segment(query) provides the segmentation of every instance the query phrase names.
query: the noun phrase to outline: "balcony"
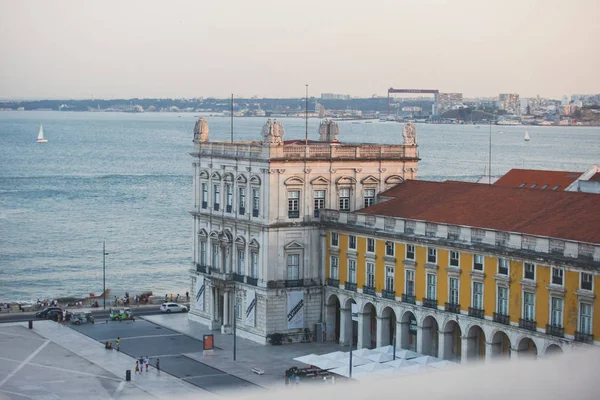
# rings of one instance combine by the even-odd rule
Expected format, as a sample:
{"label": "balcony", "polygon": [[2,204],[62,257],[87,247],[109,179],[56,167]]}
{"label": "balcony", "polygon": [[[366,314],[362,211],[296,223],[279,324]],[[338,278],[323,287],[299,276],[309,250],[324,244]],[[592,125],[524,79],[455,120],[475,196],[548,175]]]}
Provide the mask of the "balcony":
{"label": "balcony", "polygon": [[387,299],[394,300],[396,299],[395,292],[394,290],[383,290],[382,293],[382,297]]}
{"label": "balcony", "polygon": [[320,210],[319,209],[315,209],[314,212],[314,216],[315,218],[319,218],[320,214]]}
{"label": "balcony", "polygon": [[424,307],[436,309],[438,304],[437,299],[423,298],[422,300],[422,304]]}
{"label": "balcony", "polygon": [[226,207],[226,211],[227,213],[231,213],[232,211],[232,205],[227,205]]}
{"label": "balcony", "polygon": [[588,334],[576,331],[574,340],[578,342],[590,344],[593,344],[594,340],[594,336],[592,334]]}
{"label": "balcony", "polygon": [[375,291],[375,287],[372,287],[367,285],[363,285],[363,293],[369,295],[375,296],[376,295]]}
{"label": "balcony", "polygon": [[519,321],[519,327],[524,329],[532,331],[536,331],[537,329],[537,325],[536,321],[532,320],[524,319],[520,318]]}
{"label": "balcony", "polygon": [[288,213],[288,218],[293,219],[299,218],[299,210],[289,210]]}
{"label": "balcony", "polygon": [[338,288],[339,286],[339,281],[338,279],[328,278],[326,283],[328,287],[329,286]]}
{"label": "balcony", "polygon": [[216,202],[213,206],[214,211],[219,211],[220,207],[221,206],[217,203]]}
{"label": "balcony", "polygon": [[564,328],[559,326],[554,326],[550,324],[546,324],[546,334],[557,337],[564,337]]}
{"label": "balcony", "polygon": [[233,275],[233,280],[237,282],[244,283],[244,275],[239,274],[235,273]]}
{"label": "balcony", "polygon": [[346,281],[345,284],[345,288],[346,290],[355,291],[357,290],[357,287],[355,282],[350,282]]}
{"label": "balcony", "polygon": [[196,264],[196,268],[197,272],[200,272],[206,274],[210,273],[210,268],[204,265]]}
{"label": "balcony", "polygon": [[259,210],[257,209],[253,209],[252,214],[253,217],[258,217],[259,215]]}
{"label": "balcony", "polygon": [[207,202],[202,202],[202,209],[207,209]]}
{"label": "balcony", "polygon": [[450,303],[446,302],[445,305],[445,311],[457,314],[460,314],[460,304]]}
{"label": "balcony", "polygon": [[258,280],[258,278],[253,278],[248,276],[247,278],[246,276],[246,283],[253,286],[257,286]]}
{"label": "balcony", "polygon": [[402,302],[408,303],[411,304],[416,304],[416,299],[414,295],[404,294],[402,294]]}
{"label": "balcony", "polygon": [[485,310],[471,307],[469,307],[468,311],[468,315],[472,317],[483,319],[484,319],[484,311]]}
{"label": "balcony", "polygon": [[239,215],[245,215],[245,207],[239,207]]}
{"label": "balcony", "polygon": [[506,325],[510,325],[510,320],[509,315],[507,315],[499,313],[494,312],[493,314],[493,318],[494,322],[500,323]]}
{"label": "balcony", "polygon": [[295,280],[285,280],[285,287],[289,288],[298,287],[302,287],[303,285],[303,280],[301,279],[297,279]]}

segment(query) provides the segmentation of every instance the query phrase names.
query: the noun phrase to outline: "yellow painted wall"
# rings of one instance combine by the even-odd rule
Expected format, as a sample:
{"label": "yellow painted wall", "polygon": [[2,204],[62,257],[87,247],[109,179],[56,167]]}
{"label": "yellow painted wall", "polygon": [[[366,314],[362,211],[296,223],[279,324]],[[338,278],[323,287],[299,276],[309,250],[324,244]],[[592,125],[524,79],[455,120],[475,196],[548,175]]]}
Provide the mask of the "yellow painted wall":
{"label": "yellow painted wall", "polygon": [[364,254],[366,253],[366,238],[358,236],[357,239],[357,266],[356,270],[357,272],[356,280],[357,288],[362,288],[365,283],[366,279],[366,269],[365,258]]}
{"label": "yellow painted wall", "polygon": [[473,259],[473,254],[461,253],[460,258],[460,266],[462,271],[460,275],[460,279],[459,288],[460,291],[459,296],[460,307],[462,311],[468,312],[468,308],[471,304],[471,277],[470,272],[472,271]]}
{"label": "yellow painted wall", "polygon": [[449,251],[447,250],[437,249],[438,257],[437,259],[439,268],[438,267],[437,284],[437,295],[438,305],[444,306],[445,302],[449,302],[448,295],[448,290],[449,284],[448,275],[446,269],[449,264]]}
{"label": "yellow painted wall", "polygon": [[580,276],[579,272],[565,270],[564,275],[564,286],[566,290],[564,302],[564,313],[563,317],[564,331],[565,335],[574,335],[577,328],[579,308],[579,300],[576,292],[580,286]]}
{"label": "yellow painted wall", "polygon": [[378,255],[375,261],[375,286],[376,292],[380,292],[384,289],[385,285],[385,263],[383,259],[383,255],[385,255],[385,240],[376,240],[375,246],[376,254]]}
{"label": "yellow painted wall", "polygon": [[344,285],[348,278],[348,265],[347,261],[346,252],[348,248],[348,235],[340,233],[339,236],[339,282]]}
{"label": "yellow painted wall", "polygon": [[521,262],[511,260],[509,268],[510,283],[509,290],[509,303],[508,310],[510,321],[513,321],[517,323],[522,314],[521,297],[521,286],[519,282],[523,277],[523,263]]}
{"label": "yellow painted wall", "polygon": [[406,245],[403,243],[397,243],[395,250],[396,261],[395,276],[395,290],[396,296],[400,296],[404,293],[405,281],[405,272],[403,260],[405,259],[406,251]]}
{"label": "yellow painted wall", "polygon": [[536,295],[536,316],[537,327],[545,329],[548,322],[549,314],[549,304],[550,300],[549,296],[549,292],[546,287],[550,284],[551,268],[543,265],[536,265],[536,280],[537,284]]}
{"label": "yellow painted wall", "polygon": [[[595,338],[600,338],[600,296],[597,296],[594,301],[593,308],[593,319],[592,323],[593,323],[592,331]],[[598,293],[598,289],[600,288],[600,276],[594,276],[593,287],[594,293]]]}
{"label": "yellow painted wall", "polygon": [[415,258],[416,262],[415,273],[415,297],[417,301],[422,301],[423,298],[426,297],[426,275],[424,265],[427,259],[427,250],[425,247],[417,246],[415,244]]}
{"label": "yellow painted wall", "polygon": [[496,275],[498,267],[498,259],[494,257],[485,257],[484,264],[484,269],[485,277],[484,282],[483,305],[484,311],[486,316],[493,316],[493,312],[495,311],[496,299],[496,281],[493,276]]}

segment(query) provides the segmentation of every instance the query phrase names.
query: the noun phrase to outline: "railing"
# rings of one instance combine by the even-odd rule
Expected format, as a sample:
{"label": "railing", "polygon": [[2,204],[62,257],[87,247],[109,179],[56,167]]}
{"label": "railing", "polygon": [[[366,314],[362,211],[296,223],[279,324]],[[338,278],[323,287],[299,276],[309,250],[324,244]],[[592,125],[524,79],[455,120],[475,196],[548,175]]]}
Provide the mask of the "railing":
{"label": "railing", "polygon": [[259,215],[259,210],[257,209],[253,209],[252,215],[254,216],[252,217],[258,217]]}
{"label": "railing", "polygon": [[348,290],[352,291],[356,291],[357,289],[356,283],[352,282],[345,281],[345,289]]}
{"label": "railing", "polygon": [[235,273],[234,275],[233,273],[233,280],[237,282],[244,283],[244,275],[239,274]]}
{"label": "railing", "polygon": [[574,340],[578,342],[593,344],[594,340],[594,336],[592,334],[588,334],[576,331]]}
{"label": "railing", "polygon": [[510,320],[509,315],[507,315],[499,313],[494,312],[493,314],[493,318],[494,322],[501,323],[501,324],[510,325]]}
{"label": "railing", "polygon": [[232,205],[226,205],[226,211],[227,213],[231,213],[232,211]]}
{"label": "railing", "polygon": [[209,267],[203,265],[197,264],[196,268],[197,272],[206,273],[204,274],[209,273]]}
{"label": "railing", "polygon": [[328,278],[327,281],[327,286],[335,287],[339,287],[339,279]]}
{"label": "railing", "polygon": [[220,207],[221,206],[217,203],[216,202],[213,206],[214,211],[219,211]]}
{"label": "railing", "polygon": [[483,319],[484,319],[484,311],[485,310],[471,307],[469,307],[468,311],[468,315],[472,317]]}
{"label": "railing", "polygon": [[524,319],[520,318],[519,321],[519,327],[524,329],[532,331],[536,331],[537,329],[537,325],[536,321],[532,320]]}
{"label": "railing", "polygon": [[404,294],[402,294],[402,302],[408,303],[411,304],[416,304],[416,299],[414,295]]}
{"label": "railing", "polygon": [[247,276],[246,279],[246,283],[253,286],[257,286],[258,280],[258,278],[254,278]]}
{"label": "railing", "polygon": [[289,210],[288,213],[288,218],[293,218],[291,219],[299,218],[299,210]]}
{"label": "railing", "polygon": [[285,280],[285,287],[299,287],[303,286],[303,280],[301,279],[297,279],[295,280]]}
{"label": "railing", "polygon": [[424,307],[436,309],[438,304],[437,299],[423,298],[422,300],[422,304]]}
{"label": "railing", "polygon": [[554,326],[550,324],[546,324],[546,334],[553,336],[560,337],[564,337],[564,328],[559,326]]}
{"label": "railing", "polygon": [[245,213],[245,208],[243,207],[239,207],[239,215],[244,215]]}
{"label": "railing", "polygon": [[207,202],[202,202],[202,209],[207,209]]}
{"label": "railing", "polygon": [[382,297],[387,299],[394,300],[395,300],[396,296],[395,295],[395,291],[391,290],[385,290],[385,288],[382,292]]}
{"label": "railing", "polygon": [[445,311],[453,313],[460,314],[460,304],[450,303],[446,302],[445,305]]}
{"label": "railing", "polygon": [[367,286],[368,285],[363,285],[363,293],[369,295],[375,296],[376,295],[375,291],[375,287]]}
{"label": "railing", "polygon": [[320,211],[319,209],[315,209],[314,212],[314,217],[317,218],[320,216]]}

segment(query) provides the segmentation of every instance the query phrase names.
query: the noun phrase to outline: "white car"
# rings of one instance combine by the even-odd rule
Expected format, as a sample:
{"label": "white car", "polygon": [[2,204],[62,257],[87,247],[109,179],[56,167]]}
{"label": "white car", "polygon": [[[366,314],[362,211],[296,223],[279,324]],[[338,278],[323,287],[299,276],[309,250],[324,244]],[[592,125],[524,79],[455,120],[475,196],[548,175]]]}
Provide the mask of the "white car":
{"label": "white car", "polygon": [[160,306],[160,310],[163,312],[167,313],[176,312],[187,312],[188,310],[187,306],[180,305],[176,303],[170,303],[172,302],[168,303],[164,303]]}

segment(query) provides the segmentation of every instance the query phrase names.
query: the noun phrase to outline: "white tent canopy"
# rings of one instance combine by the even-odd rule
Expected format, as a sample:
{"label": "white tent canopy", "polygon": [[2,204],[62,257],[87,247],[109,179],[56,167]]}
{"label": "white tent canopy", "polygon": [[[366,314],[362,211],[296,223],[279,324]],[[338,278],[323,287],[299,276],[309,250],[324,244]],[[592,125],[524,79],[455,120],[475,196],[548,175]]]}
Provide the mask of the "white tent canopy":
{"label": "white tent canopy", "polygon": [[372,362],[372,363],[361,365],[356,367],[354,371],[361,372],[373,372],[385,370],[393,369],[393,367],[385,364],[383,364],[376,362]]}
{"label": "white tent canopy", "polygon": [[419,365],[411,361],[404,359],[397,359],[392,361],[384,363],[384,364],[397,369],[404,368],[412,366]]}
{"label": "white tent canopy", "polygon": [[393,355],[383,353],[379,352],[373,352],[373,354],[367,355],[365,358],[369,359],[375,362],[382,363],[388,362],[393,360]]}
{"label": "white tent canopy", "polygon": [[411,359],[411,361],[416,363],[424,365],[428,365],[434,363],[442,361],[442,360],[435,357],[429,356],[423,356],[417,358]]}
{"label": "white tent canopy", "polygon": [[349,353],[340,351],[336,351],[334,352],[333,352],[322,355],[322,357],[324,357],[331,360],[343,360],[348,358],[349,357]]}
{"label": "white tent canopy", "polygon": [[364,357],[366,357],[375,353],[376,353],[375,351],[370,349],[362,348],[363,349],[358,349],[353,351],[353,356]]}
{"label": "white tent canopy", "polygon": [[348,366],[348,362],[344,362],[344,360],[332,360],[322,357],[320,359],[315,361],[312,365],[324,370],[331,370],[331,369],[343,367],[344,365]]}
{"label": "white tent canopy", "polygon": [[315,363],[323,360],[323,357],[315,354],[310,354],[303,356],[294,358],[294,360],[310,365],[316,365]]}
{"label": "white tent canopy", "polygon": [[410,350],[398,350],[396,353],[396,358],[406,359],[410,359],[417,358],[421,356],[421,354],[414,352]]}
{"label": "white tent canopy", "polygon": [[455,363],[447,360],[441,360],[443,361],[434,362],[426,365],[438,369],[444,369],[453,368],[458,366],[459,365]]}

